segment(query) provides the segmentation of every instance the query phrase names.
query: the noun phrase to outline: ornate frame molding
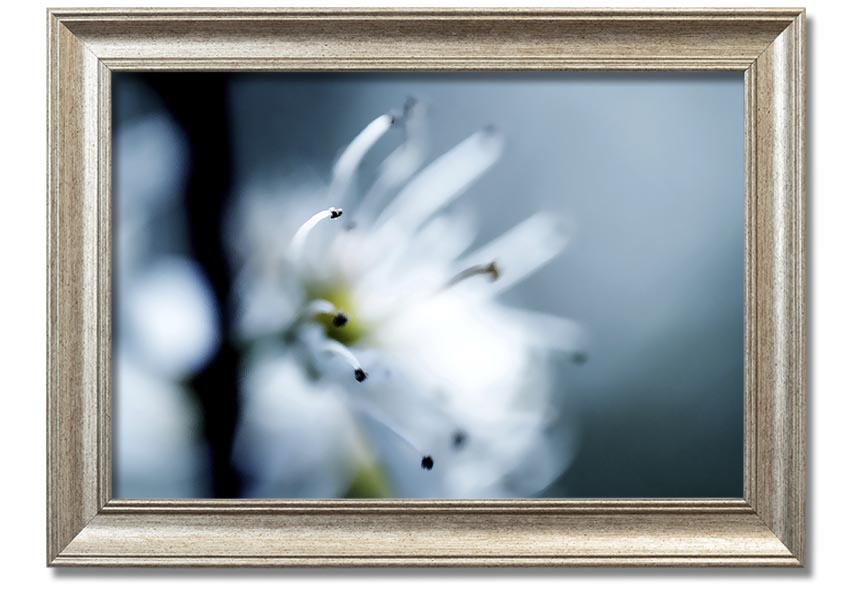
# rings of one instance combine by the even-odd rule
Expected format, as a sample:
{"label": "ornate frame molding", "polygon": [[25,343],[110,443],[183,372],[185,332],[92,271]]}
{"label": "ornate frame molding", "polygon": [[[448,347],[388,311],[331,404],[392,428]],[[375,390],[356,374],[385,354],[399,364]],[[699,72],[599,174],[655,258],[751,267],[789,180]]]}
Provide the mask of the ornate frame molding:
{"label": "ornate frame molding", "polygon": [[[804,11],[799,9],[693,10],[283,10],[86,9],[49,11],[48,338],[48,565],[257,566],[392,566],[598,566],[657,565],[802,566],[805,544],[805,348]],[[744,72],[746,107],[745,491],[742,499],[670,500],[368,501],[132,501],[111,499],[110,130],[110,75],[113,70],[719,70]]]}

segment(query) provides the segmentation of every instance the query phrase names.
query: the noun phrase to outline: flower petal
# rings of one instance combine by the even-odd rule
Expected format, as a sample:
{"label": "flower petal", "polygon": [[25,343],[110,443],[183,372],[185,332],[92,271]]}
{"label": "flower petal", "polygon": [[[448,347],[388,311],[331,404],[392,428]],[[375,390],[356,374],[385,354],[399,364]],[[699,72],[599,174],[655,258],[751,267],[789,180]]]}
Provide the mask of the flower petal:
{"label": "flower petal", "polygon": [[568,237],[559,219],[550,214],[539,213],[532,216],[460,261],[458,271],[477,265],[495,261],[499,269],[499,278],[493,282],[487,282],[487,290],[493,294],[501,293],[528,277],[558,255],[567,245]]}
{"label": "flower petal", "polygon": [[501,136],[493,130],[487,129],[476,133],[439,157],[412,179],[378,218],[379,226],[392,228],[400,235],[405,235],[417,228],[434,214],[446,206],[464,191],[488,169],[494,164],[501,154],[503,144]]}
{"label": "flower petal", "polygon": [[371,149],[392,126],[395,120],[393,116],[385,114],[378,117],[368,124],[352,141],[341,154],[333,168],[333,176],[328,196],[330,204],[342,204],[354,175],[367,152]]}

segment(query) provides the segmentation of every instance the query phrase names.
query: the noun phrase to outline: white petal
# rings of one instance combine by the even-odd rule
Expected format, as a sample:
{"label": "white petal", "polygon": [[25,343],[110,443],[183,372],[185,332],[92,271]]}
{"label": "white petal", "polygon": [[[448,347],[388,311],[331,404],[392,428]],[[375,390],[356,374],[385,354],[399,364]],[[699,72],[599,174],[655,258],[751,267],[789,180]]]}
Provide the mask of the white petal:
{"label": "white petal", "polygon": [[408,183],[392,203],[379,218],[379,224],[392,228],[402,235],[415,229],[431,216],[446,206],[464,191],[497,161],[503,146],[501,136],[489,129],[474,134],[435,160]]}
{"label": "white petal", "polygon": [[494,294],[503,292],[529,276],[558,255],[567,246],[568,238],[563,226],[557,218],[545,213],[538,213],[525,220],[491,242],[482,247],[460,261],[458,271],[475,265],[484,264],[494,261],[498,264],[500,275],[497,281],[487,284],[487,289]]}
{"label": "white petal", "polygon": [[401,302],[409,302],[429,296],[441,288],[452,275],[452,262],[471,245],[475,238],[474,222],[470,217],[459,215],[441,215],[428,222],[424,227],[410,237],[407,244],[400,245],[373,256],[372,265],[355,283],[353,293],[358,299],[358,305],[370,305],[373,315],[385,313],[384,307]]}
{"label": "white petal", "polygon": [[425,149],[415,144],[409,143],[401,146],[389,156],[379,169],[379,175],[372,186],[364,195],[364,199],[354,214],[354,221],[359,224],[372,222],[381,203],[389,193],[411,177],[423,163],[425,158]]}
{"label": "white petal", "polygon": [[358,457],[356,433],[341,390],[308,380],[300,364],[281,347],[266,347],[259,350],[249,359],[241,385],[243,405],[234,443],[234,461],[247,480],[247,497],[337,497],[345,492]]}
{"label": "white petal", "polygon": [[334,166],[332,181],[329,192],[329,198],[331,202],[343,203],[345,195],[358,167],[367,153],[393,125],[394,119],[391,115],[385,114],[378,117],[368,124],[352,141],[341,154]]}
{"label": "white petal", "polygon": [[427,133],[424,121],[424,108],[421,102],[415,102],[405,109],[404,122],[406,137],[405,142],[390,154],[379,167],[379,174],[376,180],[364,196],[362,203],[358,206],[354,215],[354,221],[358,223],[369,223],[376,217],[377,210],[388,194],[409,179],[421,166],[426,158],[427,144]]}
{"label": "white petal", "polygon": [[583,327],[576,321],[541,312],[503,306],[499,308],[506,322],[519,329],[529,345],[564,352],[573,352],[582,349],[586,346],[586,333]]}

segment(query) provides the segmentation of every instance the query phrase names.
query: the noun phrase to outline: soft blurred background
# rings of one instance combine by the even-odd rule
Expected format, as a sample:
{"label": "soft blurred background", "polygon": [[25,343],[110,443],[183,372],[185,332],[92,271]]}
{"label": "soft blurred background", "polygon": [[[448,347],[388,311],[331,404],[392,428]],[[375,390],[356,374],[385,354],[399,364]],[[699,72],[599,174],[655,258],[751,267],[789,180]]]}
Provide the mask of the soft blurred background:
{"label": "soft blurred background", "polygon": [[[559,357],[553,390],[560,414],[549,434],[569,440],[562,472],[539,493],[551,497],[741,497],[743,470],[743,80],[740,74],[569,73],[499,74],[114,74],[113,78],[114,268],[114,496],[119,497],[239,497],[251,495],[243,473],[233,465],[234,439],[242,405],[243,356],[229,338],[233,317],[229,302],[233,277],[226,241],[228,216],[243,189],[296,174],[326,178],[342,148],[372,119],[414,97],[428,107],[427,126],[432,159],[482,127],[495,124],[506,139],[502,158],[455,203],[477,217],[479,241],[490,240],[539,209],[554,213],[570,224],[571,244],[557,258],[504,295],[503,302],[573,319],[582,326],[586,341],[579,355]],[[362,164],[364,175],[374,171],[394,146],[391,138],[379,143]],[[314,492],[278,490],[279,496],[324,495],[319,485]],[[352,486],[346,495],[365,495]]]}

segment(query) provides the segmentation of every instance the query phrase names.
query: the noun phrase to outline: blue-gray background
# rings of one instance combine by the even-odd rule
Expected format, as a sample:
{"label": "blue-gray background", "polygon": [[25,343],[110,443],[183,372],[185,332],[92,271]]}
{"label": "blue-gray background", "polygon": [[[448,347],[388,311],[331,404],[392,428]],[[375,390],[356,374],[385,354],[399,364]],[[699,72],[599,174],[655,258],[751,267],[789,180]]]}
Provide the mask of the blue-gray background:
{"label": "blue-gray background", "polygon": [[[313,168],[320,177],[327,174],[339,150],[374,116],[402,105],[409,95],[429,105],[429,131],[435,156],[484,125],[494,124],[506,135],[506,149],[499,163],[467,193],[462,203],[480,216],[480,238],[487,241],[540,208],[555,212],[573,224],[574,239],[562,256],[510,293],[506,300],[580,321],[588,333],[587,361],[583,365],[564,364],[561,382],[571,434],[579,437],[576,459],[547,495],[574,497],[741,497],[743,472],[743,80],[740,74],[513,73],[499,74],[230,74],[226,85],[229,123],[211,122],[209,128],[229,127],[235,182]],[[115,127],[143,113],[164,110],[140,73],[114,75]],[[389,146],[376,150],[363,169],[374,169]]]}

